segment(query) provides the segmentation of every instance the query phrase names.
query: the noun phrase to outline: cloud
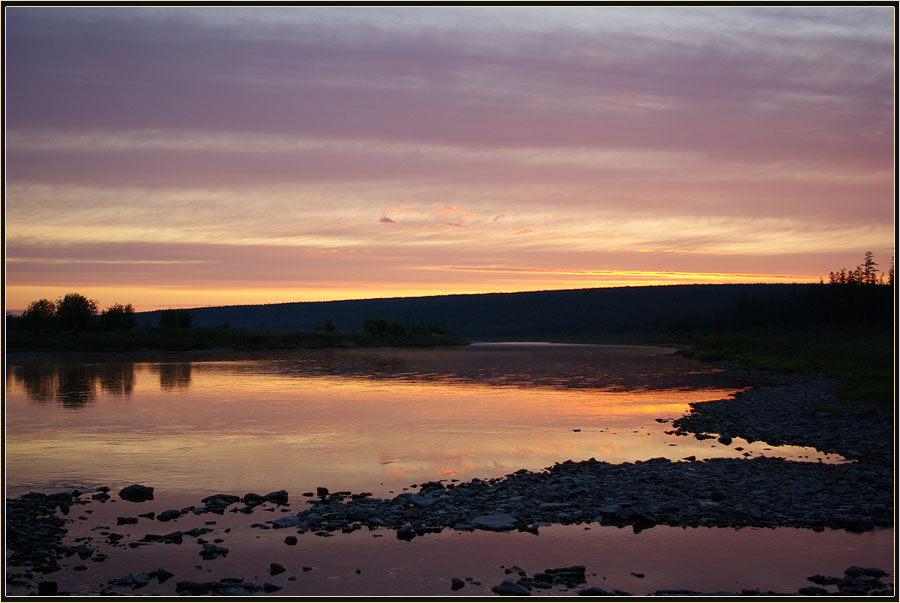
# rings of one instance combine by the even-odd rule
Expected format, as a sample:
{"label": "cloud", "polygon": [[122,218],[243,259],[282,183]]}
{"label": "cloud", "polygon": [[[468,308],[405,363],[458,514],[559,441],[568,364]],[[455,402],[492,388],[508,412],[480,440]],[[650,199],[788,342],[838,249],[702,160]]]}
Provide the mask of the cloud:
{"label": "cloud", "polygon": [[[789,275],[827,274],[829,260],[848,266],[867,248],[887,258],[894,238],[894,35],[892,7],[452,7],[439,11],[401,7],[230,7],[21,7],[6,10],[6,226],[11,288],[67,282],[160,286],[166,274],[180,287],[201,286],[246,297],[247,286],[284,295],[347,295],[359,291],[464,292],[494,286],[508,290],[615,281],[584,270],[769,275],[775,262]],[[460,265],[498,264],[548,269],[542,273],[450,273],[421,267],[443,265],[449,248]],[[379,222],[396,228],[372,228],[371,218],[380,213]]]}

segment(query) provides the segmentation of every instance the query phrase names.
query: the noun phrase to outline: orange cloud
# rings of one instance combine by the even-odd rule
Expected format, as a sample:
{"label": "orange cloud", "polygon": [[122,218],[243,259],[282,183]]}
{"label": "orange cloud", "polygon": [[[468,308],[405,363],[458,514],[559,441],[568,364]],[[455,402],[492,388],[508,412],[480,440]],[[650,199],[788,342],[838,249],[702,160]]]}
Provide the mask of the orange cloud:
{"label": "orange cloud", "polygon": [[692,272],[641,270],[574,270],[562,269],[462,266],[422,266],[421,269],[454,272],[547,275],[561,276],[631,278],[646,284],[710,283],[712,282],[727,283],[759,282],[773,283],[780,282],[812,282],[818,280],[819,275],[781,274],[765,273],[748,273]]}

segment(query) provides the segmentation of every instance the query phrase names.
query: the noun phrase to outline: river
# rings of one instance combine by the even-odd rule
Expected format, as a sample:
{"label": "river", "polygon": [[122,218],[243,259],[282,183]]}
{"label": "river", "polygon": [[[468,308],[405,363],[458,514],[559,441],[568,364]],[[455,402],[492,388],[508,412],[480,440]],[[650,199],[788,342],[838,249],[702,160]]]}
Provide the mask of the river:
{"label": "river", "polygon": [[[193,545],[105,546],[97,532],[106,527],[125,534],[124,543],[152,532],[190,529],[207,518],[186,515],[166,525],[142,518],[140,525],[115,527],[116,516],[197,505],[207,494],[288,491],[293,513],[306,508],[304,493],[323,487],[389,497],[427,481],[499,477],[523,468],[536,472],[560,461],[594,459],[617,463],[654,458],[778,456],[800,462],[844,462],[840,457],[801,447],[771,447],[736,439],[729,445],[665,433],[692,402],[725,398],[749,385],[721,370],[674,354],[669,348],[515,343],[431,349],[334,350],[254,353],[209,353],[132,356],[32,356],[8,358],[6,380],[6,495],[108,486],[114,491],[135,482],[155,487],[154,501],[90,503],[90,517],[72,522],[69,537],[89,539],[110,556],[104,563],[88,563],[90,571],[72,571],[83,560],[65,559],[53,579],[70,592],[93,593],[109,580],[166,566],[177,576],[174,581],[142,587],[139,594],[173,594],[175,580],[215,580],[227,575],[280,582],[279,595],[450,595],[450,577],[472,578],[458,594],[485,595],[506,576],[502,567],[516,565],[530,572],[572,564],[586,565],[590,584],[637,593],[679,588],[707,591],[753,589],[795,592],[811,574],[840,575],[849,564],[891,567],[893,529],[857,534],[841,531],[655,528],[641,532],[600,525],[549,526],[534,534],[444,531],[405,543],[387,529],[323,537],[303,533],[295,546],[283,543],[284,530],[266,532],[249,527],[266,508],[249,515],[225,513],[213,527],[232,552],[226,557],[204,562]],[[281,562],[289,572],[269,577],[268,563]]]}

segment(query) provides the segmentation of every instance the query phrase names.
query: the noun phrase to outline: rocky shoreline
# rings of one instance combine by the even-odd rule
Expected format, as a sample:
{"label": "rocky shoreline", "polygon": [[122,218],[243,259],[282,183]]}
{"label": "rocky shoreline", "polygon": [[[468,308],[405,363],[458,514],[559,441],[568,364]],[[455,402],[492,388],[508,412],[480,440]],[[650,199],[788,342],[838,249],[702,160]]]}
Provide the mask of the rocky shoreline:
{"label": "rocky shoreline", "polygon": [[[777,379],[777,385],[752,388],[730,399],[692,404],[690,413],[674,421],[671,434],[701,438],[716,437],[726,446],[735,437],[777,445],[786,443],[813,446],[825,453],[839,453],[849,461],[838,464],[787,461],[779,458],[655,459],[614,465],[592,459],[559,463],[541,472],[521,470],[501,478],[463,482],[428,482],[391,498],[375,498],[369,493],[331,492],[324,486],[306,494],[308,509],[250,525],[254,528],[283,532],[287,545],[305,533],[323,537],[360,530],[390,530],[402,541],[446,530],[526,531],[538,534],[541,528],[553,524],[591,524],[629,526],[636,532],[658,525],[689,527],[788,527],[861,531],[893,526],[893,424],[891,418],[845,411],[847,403],[827,393],[831,383],[820,379],[743,371],[748,376]],[[35,594],[59,594],[54,581],[37,577],[57,571],[62,558],[77,555],[85,561],[103,562],[103,554],[88,546],[63,544],[72,508],[110,498],[109,487],[90,492],[32,493],[6,501],[7,565],[25,568],[20,572],[7,572],[7,584],[36,587]],[[213,494],[189,508],[164,510],[147,518],[164,523],[185,515],[251,513],[261,505],[287,505],[288,493],[282,490],[263,495]],[[623,592],[584,586],[584,567],[540,571],[532,576],[517,570],[518,577],[493,587],[498,595],[528,595],[561,584],[583,595],[627,595]],[[823,587],[836,586],[840,595],[892,595],[894,586],[881,580],[888,574],[881,569],[850,567],[843,577],[809,576],[814,585],[798,591],[804,595],[834,594]],[[282,587],[273,581],[258,585],[239,580],[204,583],[177,581],[173,589],[181,595],[275,593]],[[228,548],[205,540],[203,530],[146,535],[140,543],[165,542],[179,544],[194,537],[205,560],[228,554]],[[111,594],[115,587],[137,589],[155,579],[161,583],[175,574],[162,568],[143,574],[126,576],[106,587]],[[152,500],[153,488],[135,485],[118,492],[123,500]],[[686,590],[648,593],[658,595],[697,595]],[[110,531],[107,542],[117,545],[122,537]],[[119,517],[121,526],[137,522],[137,518]],[[454,577],[453,591],[466,583]],[[717,594],[777,594],[742,592]]]}
{"label": "rocky shoreline", "polygon": [[894,458],[894,420],[890,409],[856,404],[844,400],[830,393],[836,382],[822,378],[742,369],[730,363],[716,363],[736,376],[771,384],[739,392],[732,398],[708,402],[692,403],[690,412],[673,423],[676,435],[695,435],[715,434],[728,437],[741,437],[749,441],[761,441],[774,446],[788,444],[813,447],[823,452],[835,453],[867,465],[892,467]]}

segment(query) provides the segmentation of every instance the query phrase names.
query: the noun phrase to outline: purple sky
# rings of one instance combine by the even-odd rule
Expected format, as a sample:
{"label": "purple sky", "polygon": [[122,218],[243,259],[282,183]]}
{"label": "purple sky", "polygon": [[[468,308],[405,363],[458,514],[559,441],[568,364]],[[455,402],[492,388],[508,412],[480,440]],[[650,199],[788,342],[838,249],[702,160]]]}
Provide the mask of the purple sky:
{"label": "purple sky", "polygon": [[6,308],[21,308],[34,299],[78,291],[102,303],[131,302],[140,308],[684,282],[810,281],[859,262],[869,249],[886,271],[894,240],[894,9],[890,7],[695,7],[6,7]]}

